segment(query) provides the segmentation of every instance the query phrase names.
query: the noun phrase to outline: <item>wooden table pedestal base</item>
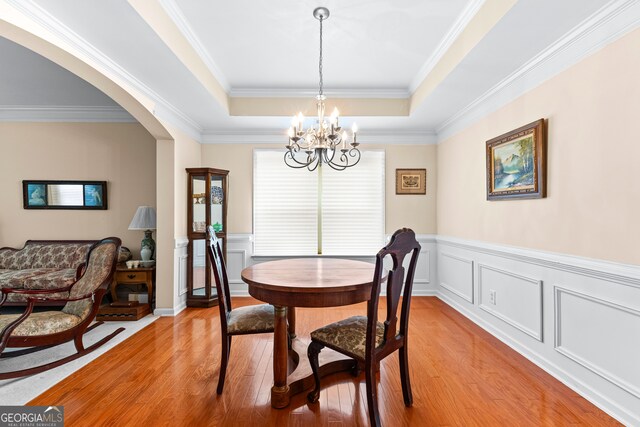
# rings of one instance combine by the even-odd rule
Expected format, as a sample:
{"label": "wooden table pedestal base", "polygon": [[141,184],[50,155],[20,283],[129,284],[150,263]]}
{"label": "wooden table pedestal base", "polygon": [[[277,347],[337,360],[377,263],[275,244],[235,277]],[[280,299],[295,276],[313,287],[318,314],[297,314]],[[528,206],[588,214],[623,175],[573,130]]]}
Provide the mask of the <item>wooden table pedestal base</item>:
{"label": "wooden table pedestal base", "polygon": [[[271,405],[275,408],[283,408],[289,405],[290,399],[292,396],[306,391],[310,392],[315,385],[310,364],[307,355],[307,349],[309,342],[298,339],[292,340],[292,348],[289,352],[289,367],[293,368],[291,373],[287,377],[287,386],[273,386],[271,392]],[[335,373],[353,370],[355,365],[355,360],[347,357],[328,348],[324,348],[320,355],[320,369],[319,371],[321,378]]]}

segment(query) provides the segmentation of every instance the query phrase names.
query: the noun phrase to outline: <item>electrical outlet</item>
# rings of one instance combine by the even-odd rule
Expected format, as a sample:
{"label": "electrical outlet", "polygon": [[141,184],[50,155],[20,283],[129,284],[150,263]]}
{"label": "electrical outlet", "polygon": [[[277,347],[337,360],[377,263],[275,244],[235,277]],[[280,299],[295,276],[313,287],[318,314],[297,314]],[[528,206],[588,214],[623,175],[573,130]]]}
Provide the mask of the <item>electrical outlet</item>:
{"label": "electrical outlet", "polygon": [[494,305],[496,305],[496,291],[494,290],[490,290],[490,302]]}

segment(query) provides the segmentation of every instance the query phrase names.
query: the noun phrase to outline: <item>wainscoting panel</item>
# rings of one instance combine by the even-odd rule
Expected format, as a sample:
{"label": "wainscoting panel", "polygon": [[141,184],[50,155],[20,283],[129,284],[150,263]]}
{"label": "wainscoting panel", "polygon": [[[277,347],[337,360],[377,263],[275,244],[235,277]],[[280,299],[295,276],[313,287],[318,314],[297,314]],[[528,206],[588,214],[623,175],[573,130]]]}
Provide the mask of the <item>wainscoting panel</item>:
{"label": "wainscoting panel", "polygon": [[178,274],[178,282],[179,296],[185,295],[188,291],[187,280],[188,270],[187,272],[188,262],[188,254],[183,254],[179,255]]}
{"label": "wainscoting panel", "polygon": [[637,343],[640,339],[640,311],[635,309],[556,286],[555,291],[555,322],[556,326],[555,347],[558,352],[597,374],[640,399],[640,347]]}
{"label": "wainscoting panel", "polygon": [[538,340],[543,342],[542,320],[543,316],[542,297],[542,281],[524,276],[505,270],[482,264],[478,264],[478,303],[480,308],[525,333]]}
{"label": "wainscoting panel", "polygon": [[[158,308],[154,309],[154,315],[161,316],[175,316],[186,308],[187,278],[188,239],[185,237],[181,238],[176,238],[174,242],[173,265],[173,308]],[[156,299],[158,290],[156,288]]]}
{"label": "wainscoting panel", "polygon": [[254,264],[252,257],[253,249],[253,240],[251,234],[232,234],[227,236],[227,273],[229,281],[230,293],[234,296],[248,296],[248,289],[246,284],[241,280],[241,271],[248,266]]}
{"label": "wainscoting panel", "polygon": [[246,267],[247,263],[247,251],[244,249],[232,249],[228,248],[227,251],[227,260],[226,265],[227,269],[227,273],[229,281],[234,283],[238,283],[242,282],[241,275],[241,271]]}
{"label": "wainscoting panel", "polygon": [[455,255],[449,252],[439,251],[438,261],[439,260],[438,269],[441,273],[439,277],[441,287],[447,291],[452,293],[457,296],[472,304],[474,303],[474,280],[473,276],[474,260]]}
{"label": "wainscoting panel", "polygon": [[[640,426],[640,267],[474,241],[437,236],[439,298],[584,397],[626,425]],[[477,284],[476,304],[471,303],[472,285]],[[491,299],[491,291],[495,291],[495,304]]]}

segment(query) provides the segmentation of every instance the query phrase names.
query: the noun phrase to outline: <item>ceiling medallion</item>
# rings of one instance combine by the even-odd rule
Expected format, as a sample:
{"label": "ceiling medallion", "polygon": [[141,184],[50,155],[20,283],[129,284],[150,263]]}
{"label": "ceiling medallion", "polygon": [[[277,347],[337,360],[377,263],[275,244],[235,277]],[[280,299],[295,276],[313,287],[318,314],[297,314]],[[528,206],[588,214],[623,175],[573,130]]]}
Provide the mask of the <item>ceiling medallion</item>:
{"label": "ceiling medallion", "polygon": [[325,116],[325,97],[323,93],[323,44],[323,21],[329,18],[330,12],[326,7],[318,7],[313,11],[313,15],[320,23],[319,76],[319,93],[317,97],[317,123],[305,129],[304,124],[305,119],[301,112],[293,117],[292,124],[288,131],[289,140],[284,157],[285,164],[293,168],[306,168],[311,172],[324,163],[336,170],[342,170],[355,165],[360,161],[361,154],[358,149],[357,134],[358,128],[354,122],[352,129],[352,136],[350,144],[348,133],[339,126],[339,113],[336,107],[327,120]]}

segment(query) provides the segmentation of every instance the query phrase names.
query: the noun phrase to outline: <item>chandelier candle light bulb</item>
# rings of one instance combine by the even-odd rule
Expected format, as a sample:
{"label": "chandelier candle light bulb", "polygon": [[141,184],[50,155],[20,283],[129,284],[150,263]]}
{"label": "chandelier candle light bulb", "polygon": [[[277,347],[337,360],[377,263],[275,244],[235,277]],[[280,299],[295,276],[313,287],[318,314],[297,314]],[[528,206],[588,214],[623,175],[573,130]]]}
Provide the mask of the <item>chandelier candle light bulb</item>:
{"label": "chandelier candle light bulb", "polygon": [[301,112],[294,116],[287,132],[289,141],[284,157],[284,161],[287,166],[294,168],[305,168],[311,171],[325,164],[336,170],[342,170],[355,165],[360,161],[361,156],[356,139],[357,126],[354,122],[352,129],[353,136],[352,141],[347,148],[349,137],[347,131],[343,131],[339,125],[339,110],[335,107],[326,121],[325,116],[325,102],[326,98],[323,92],[323,70],[322,66],[323,52],[322,46],[323,38],[323,21],[329,18],[330,13],[328,9],[323,7],[318,7],[313,11],[313,15],[320,23],[319,76],[319,92],[317,96],[317,125],[312,124],[305,132],[304,125],[304,117]]}

